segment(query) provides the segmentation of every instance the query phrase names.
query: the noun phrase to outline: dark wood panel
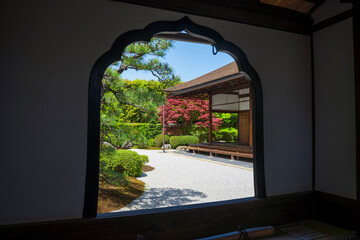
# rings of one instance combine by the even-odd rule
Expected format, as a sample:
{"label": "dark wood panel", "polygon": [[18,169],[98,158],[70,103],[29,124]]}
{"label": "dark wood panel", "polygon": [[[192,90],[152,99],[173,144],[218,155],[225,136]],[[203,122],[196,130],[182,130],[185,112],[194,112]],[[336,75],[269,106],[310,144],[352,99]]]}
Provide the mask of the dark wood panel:
{"label": "dark wood panel", "polygon": [[356,178],[357,184],[357,212],[359,217],[357,219],[357,230],[360,235],[360,1],[353,1],[353,31],[354,53],[354,67],[355,73],[354,71],[355,91],[355,98],[356,130],[356,168],[357,180]]}
{"label": "dark wood panel", "polygon": [[312,31],[315,32],[330,26],[344,20],[353,16],[353,12],[352,9],[351,9],[332,17],[314,25],[312,28]]}
{"label": "dark wood panel", "polygon": [[311,129],[312,133],[312,190],[314,191],[316,188],[316,175],[315,177],[316,171],[316,133],[315,129],[316,119],[315,98],[315,82],[314,61],[314,40],[313,35],[312,33],[310,41],[311,61],[311,101],[312,121],[312,125]]}
{"label": "dark wood panel", "polygon": [[308,13],[311,14],[317,10],[326,0],[314,0],[316,1],[315,6],[311,9],[312,10]]}
{"label": "dark wood panel", "polygon": [[250,141],[249,143],[250,147],[253,147],[253,121],[254,123],[253,114],[253,105],[252,96],[251,92],[252,94],[252,90],[253,89],[249,88],[250,94],[250,105],[249,103],[250,108],[249,110],[250,114],[249,118],[250,124],[250,137],[249,141]]}
{"label": "dark wood panel", "polygon": [[305,0],[306,2],[310,2],[315,4],[318,5],[323,3],[325,1],[323,0]]}
{"label": "dark wood panel", "polygon": [[248,199],[232,201],[228,201],[222,205],[219,203],[206,204],[201,207],[189,207],[172,208],[162,212],[160,210],[154,211],[145,211],[146,214],[121,217],[117,217],[102,219],[91,219],[53,222],[5,226],[0,226],[0,233],[1,239],[115,239],[136,239],[136,234],[142,234],[147,240],[156,239],[191,239],[213,235],[235,230],[239,223],[246,227],[252,227],[268,225],[275,225],[307,219],[312,217],[312,199],[313,193],[309,192],[292,194],[261,199]]}
{"label": "dark wood panel", "polygon": [[250,116],[249,111],[242,111],[244,112],[239,112],[238,126],[239,130],[238,135],[239,139],[239,144],[244,144],[249,145],[250,143]]}
{"label": "dark wood panel", "polygon": [[286,0],[275,0],[277,1],[271,0],[260,0],[261,2],[280,7],[294,10],[300,12],[308,14],[315,5],[316,4],[310,1],[294,0],[290,1]]}
{"label": "dark wood panel", "polygon": [[188,0],[178,1],[156,0],[112,0],[115,1],[152,7],[190,14],[209,17],[243,23],[270,28],[309,35],[311,32],[311,27],[312,21],[309,15],[295,11],[254,1],[221,0]]}
{"label": "dark wood panel", "polygon": [[357,214],[357,201],[355,200],[322,192],[315,192],[314,196],[315,198],[315,218],[327,223],[340,227],[352,230],[356,230]]}

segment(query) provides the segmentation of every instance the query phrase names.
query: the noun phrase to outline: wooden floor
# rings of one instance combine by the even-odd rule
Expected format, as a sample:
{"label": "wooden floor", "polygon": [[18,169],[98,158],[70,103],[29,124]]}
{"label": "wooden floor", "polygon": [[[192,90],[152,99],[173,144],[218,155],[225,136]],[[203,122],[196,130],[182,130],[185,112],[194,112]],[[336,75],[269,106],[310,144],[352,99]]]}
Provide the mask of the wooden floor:
{"label": "wooden floor", "polygon": [[254,149],[249,146],[236,144],[237,143],[210,143],[212,144],[206,143],[200,143],[196,144],[193,144],[187,147],[183,147],[187,150],[195,152],[207,152],[212,156],[214,154],[227,155],[231,156],[232,161],[234,158],[234,156],[238,158],[239,157],[251,159],[253,159],[253,150]]}

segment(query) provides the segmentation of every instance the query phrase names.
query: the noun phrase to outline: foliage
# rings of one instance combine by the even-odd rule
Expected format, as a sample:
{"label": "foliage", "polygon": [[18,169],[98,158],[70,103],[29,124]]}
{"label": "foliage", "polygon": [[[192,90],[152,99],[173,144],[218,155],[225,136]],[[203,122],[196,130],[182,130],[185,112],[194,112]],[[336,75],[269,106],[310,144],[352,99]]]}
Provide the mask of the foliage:
{"label": "foliage", "polygon": [[162,90],[166,86],[162,83],[154,81],[136,80],[137,84],[133,84],[134,81],[124,80],[121,79],[119,73],[114,70],[115,69],[108,68],[103,79],[103,85],[107,85],[107,91],[103,93],[101,100],[101,118],[105,117],[122,122],[147,122],[157,120],[157,108],[165,103],[165,97]]}
{"label": "foliage", "polygon": [[[154,140],[155,142],[156,147],[162,147],[163,145],[163,135],[157,135]],[[165,144],[169,144],[170,138],[168,135],[165,135]]]}
{"label": "foliage", "polygon": [[[165,123],[167,126],[166,130],[168,134],[173,135],[188,135],[192,133],[197,133],[197,129],[202,130],[206,130],[209,126],[209,114],[208,110],[209,106],[209,101],[205,100],[186,98],[182,98],[176,97],[167,99],[165,110]],[[212,126],[215,131],[218,127],[222,122],[222,120],[212,115]],[[163,123],[163,116],[160,110],[159,116],[159,120]]]}
{"label": "foliage", "polygon": [[157,135],[161,134],[163,126],[159,123],[158,119],[153,119],[147,124],[149,125],[144,125],[144,131],[146,135],[147,138],[152,139],[156,137]]}
{"label": "foliage", "polygon": [[236,113],[215,113],[215,116],[221,119],[222,119],[222,123],[220,127],[218,128],[235,128],[237,127],[238,119],[238,114]]}
{"label": "foliage", "polygon": [[140,155],[137,153],[133,151],[129,150],[118,150],[120,151],[116,151],[116,153],[112,159],[112,160],[107,163],[109,168],[117,172],[122,173],[127,176],[135,177],[139,177],[141,175],[142,171],[143,161]]}
{"label": "foliage", "polygon": [[110,166],[110,164],[116,157],[116,150],[110,146],[102,145],[102,148],[100,153],[99,170],[99,174],[100,180],[102,180],[110,184],[117,185],[115,186],[125,185],[125,187],[129,183],[125,175],[121,172],[114,171]]}
{"label": "foliage", "polygon": [[105,155],[103,156],[110,156],[114,154],[115,154],[116,150],[114,147],[103,144],[101,146],[101,153]]}
{"label": "foliage", "polygon": [[144,138],[141,138],[143,139],[135,144],[135,148],[142,149],[148,148],[149,146],[148,139]]}
{"label": "foliage", "polygon": [[147,155],[140,155],[141,159],[142,159],[143,163],[144,164],[149,162],[149,159]]}
{"label": "foliage", "polygon": [[179,146],[187,146],[191,144],[197,144],[199,142],[199,138],[198,138],[195,136],[183,135],[185,136],[172,136],[170,139],[170,143],[172,147],[173,148],[175,149]]}
{"label": "foliage", "polygon": [[224,129],[220,129],[217,131],[213,132],[213,137],[214,141],[217,141],[222,140],[228,142],[236,142],[238,137],[238,130],[235,128],[222,128]]}
{"label": "foliage", "polygon": [[[146,145],[147,138],[153,138],[159,133],[156,126],[152,124],[147,137],[146,134],[138,137],[138,133],[119,128],[119,123],[142,122],[149,122],[156,125],[157,117],[157,108],[165,103],[165,98],[162,90],[167,87],[172,86],[180,81],[180,78],[174,74],[173,69],[166,63],[161,62],[159,59],[165,56],[168,49],[174,45],[172,41],[153,38],[149,43],[135,43],[126,47],[119,61],[115,63],[105,71],[102,82],[101,91],[100,125],[101,133],[100,139],[101,143],[105,141],[120,149],[122,143],[126,141],[138,141],[140,145]],[[140,80],[130,81],[121,79],[121,74],[128,69],[150,71],[157,81],[152,81]]]}
{"label": "foliage", "polygon": [[139,148],[144,148],[150,145],[148,141],[149,138],[153,138],[162,132],[162,128],[161,124],[141,123],[128,123],[114,122],[111,128],[108,128],[108,124],[104,126],[107,134],[102,136],[102,142],[110,142],[111,140],[112,145],[118,147],[116,148],[121,148],[122,144],[124,144],[127,140],[133,143]]}
{"label": "foliage", "polygon": [[156,145],[155,144],[155,140],[153,139],[149,139],[149,141],[148,142],[150,147],[155,147]]}
{"label": "foliage", "polygon": [[194,126],[191,132],[191,134],[196,135],[194,136],[198,137],[200,142],[207,142],[209,138],[209,129],[207,128],[199,128],[195,126]]}
{"label": "foliage", "polygon": [[120,74],[128,69],[149,71],[158,81],[163,82],[167,84],[173,84],[179,82],[180,78],[173,73],[173,70],[169,64],[161,62],[159,59],[165,56],[168,50],[173,47],[173,41],[166,40],[157,38],[152,38],[150,42],[146,43],[134,43],[127,46],[124,51],[121,57],[120,61],[114,63],[113,65],[117,67],[118,71]]}

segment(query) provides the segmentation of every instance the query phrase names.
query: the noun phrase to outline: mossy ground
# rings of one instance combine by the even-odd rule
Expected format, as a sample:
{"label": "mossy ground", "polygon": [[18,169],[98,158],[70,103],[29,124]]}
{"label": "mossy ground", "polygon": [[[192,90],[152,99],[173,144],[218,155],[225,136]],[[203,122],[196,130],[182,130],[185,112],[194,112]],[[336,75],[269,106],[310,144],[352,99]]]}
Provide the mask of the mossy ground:
{"label": "mossy ground", "polygon": [[[128,177],[128,184],[126,185],[118,186],[107,183],[104,181],[99,182],[98,207],[98,213],[106,213],[121,209],[130,203],[134,200],[138,198],[144,193],[145,183],[138,179],[133,177]],[[147,172],[152,171],[154,168],[148,165],[144,165],[142,171]]]}
{"label": "mossy ground", "polygon": [[133,177],[128,177],[129,184],[122,186],[115,186],[111,184],[104,182],[103,181],[99,182],[98,207],[98,213],[106,213],[114,211],[126,206],[134,200],[141,196],[144,190],[145,183]]}

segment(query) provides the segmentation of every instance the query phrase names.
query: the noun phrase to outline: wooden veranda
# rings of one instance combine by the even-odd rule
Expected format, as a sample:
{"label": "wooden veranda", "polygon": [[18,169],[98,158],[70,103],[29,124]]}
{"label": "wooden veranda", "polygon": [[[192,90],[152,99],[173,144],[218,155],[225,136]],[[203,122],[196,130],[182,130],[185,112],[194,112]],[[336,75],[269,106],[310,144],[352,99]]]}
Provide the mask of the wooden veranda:
{"label": "wooden veranda", "polygon": [[[242,158],[253,159],[252,114],[252,95],[249,80],[239,71],[235,61],[222,67],[200,77],[164,90],[168,97],[189,97],[209,100],[209,139],[207,143],[201,143],[183,147],[191,152],[207,152],[212,156],[216,154],[231,156],[232,159],[241,157]],[[237,113],[238,117],[238,125],[237,123],[238,134],[237,143],[213,142],[212,116],[212,112],[233,113]]]}

